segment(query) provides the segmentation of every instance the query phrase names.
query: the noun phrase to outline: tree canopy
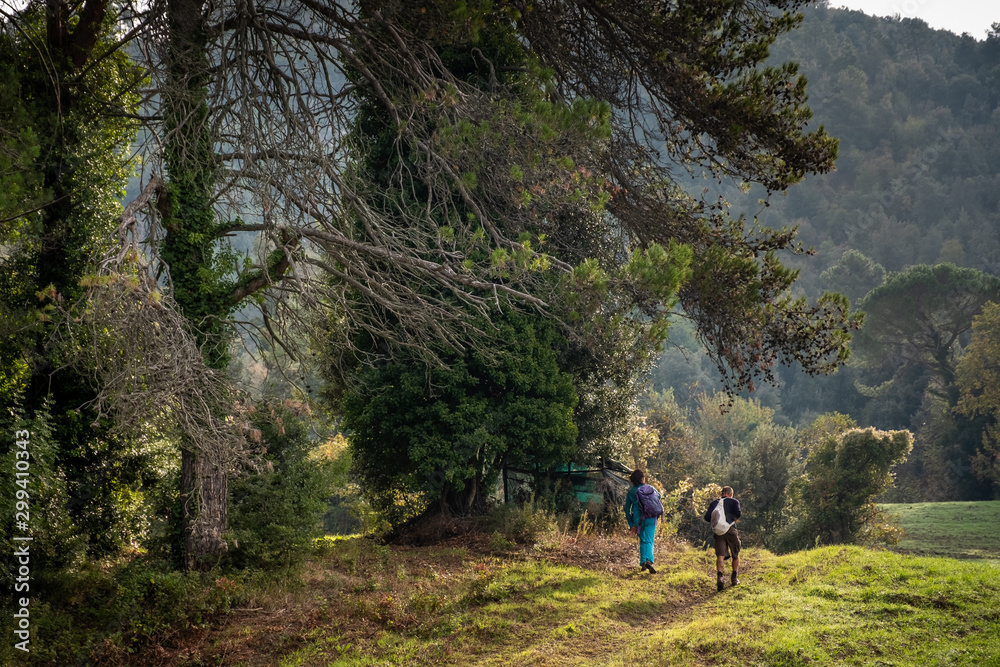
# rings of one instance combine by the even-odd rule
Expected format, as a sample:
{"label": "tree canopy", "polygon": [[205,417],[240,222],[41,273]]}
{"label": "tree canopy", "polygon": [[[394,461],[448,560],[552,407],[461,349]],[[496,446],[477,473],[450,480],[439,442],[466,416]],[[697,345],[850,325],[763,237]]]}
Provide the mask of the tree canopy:
{"label": "tree canopy", "polygon": [[1000,280],[975,269],[960,268],[950,264],[915,265],[902,272],[890,275],[884,284],[870,292],[858,306],[866,315],[866,324],[857,337],[857,348],[866,359],[882,361],[889,353],[898,355],[905,363],[924,367],[933,374],[938,389],[952,407],[957,403],[956,366],[960,348],[960,339],[971,330],[973,318],[986,302],[997,298],[1000,293]]}
{"label": "tree canopy", "polygon": [[958,363],[957,376],[960,398],[957,408],[968,416],[983,415],[990,417],[992,421],[983,434],[982,448],[978,450],[972,461],[974,474],[981,479],[990,481],[996,489],[1000,488],[1000,427],[997,422],[1000,417],[1000,306],[990,301],[972,321],[972,337],[966,354]]}
{"label": "tree canopy", "polygon": [[[257,269],[266,268],[273,249],[283,270],[255,274],[258,286],[277,285],[262,307],[281,310],[291,290],[299,303],[323,303],[343,310],[342,328],[426,345],[428,329],[462,347],[471,333],[462,308],[474,305],[481,315],[498,296],[542,307],[548,300],[533,292],[530,274],[497,271],[495,253],[525,251],[519,234],[544,222],[551,247],[564,246],[580,193],[605,201],[620,243],[630,248],[683,242],[695,250],[694,278],[681,287],[681,304],[733,386],[747,386],[781,360],[799,360],[809,371],[829,371],[844,359],[849,322],[845,304],[829,297],[811,306],[786,294],[796,274],[783,268],[772,251],[794,246],[794,233],[729,218],[720,208],[682,193],[690,169],[761,183],[775,191],[832,166],[836,143],[821,130],[806,131],[805,83],[793,66],[760,67],[774,38],[795,26],[798,2],[709,4],[672,10],[646,4],[538,3],[425,3],[419,8],[370,1],[351,8],[305,3],[270,6],[264,19],[214,6],[203,23],[213,29],[204,47],[214,65],[206,93],[212,127],[217,128],[220,193],[233,215],[216,233],[262,232],[266,240]],[[389,182],[420,181],[420,207],[393,198],[371,199],[367,173],[349,156],[358,154],[359,134],[344,132],[361,117],[363,103],[382,124],[383,164],[390,165]],[[507,33],[504,56],[486,57],[485,42],[467,53],[463,69],[452,70],[439,46]],[[574,127],[593,122],[607,125],[605,140],[573,143]],[[358,294],[393,314],[391,327],[366,319]],[[449,301],[429,298],[435,289],[450,292]],[[551,265],[568,272],[574,257]],[[523,94],[532,89],[536,98],[528,108]],[[606,76],[611,62],[620,63],[616,76]],[[481,259],[471,252],[476,246],[489,250]],[[524,114],[530,107],[535,120],[526,126]],[[401,171],[409,163],[420,167],[408,175]],[[549,155],[536,164],[531,154]]]}
{"label": "tree canopy", "polygon": [[556,357],[560,341],[553,322],[511,313],[499,320],[498,353],[487,356],[472,352],[450,358],[446,369],[427,369],[403,359],[363,373],[343,401],[344,425],[349,431],[355,465],[365,483],[365,494],[376,508],[396,519],[416,514],[434,503],[440,503],[446,511],[462,515],[482,507],[504,464],[539,464],[543,469],[570,460],[576,449],[577,429],[573,422],[573,409],[578,401],[571,375],[560,370]]}
{"label": "tree canopy", "polygon": [[[120,382],[116,389],[70,397],[58,412],[72,415],[84,403],[131,426],[179,420],[184,500],[197,499],[205,522],[189,524],[190,550],[221,549],[225,514],[225,456],[206,462],[207,444],[239,448],[241,418],[221,380],[233,327],[242,327],[251,348],[283,348],[292,359],[304,352],[291,344],[318,321],[323,338],[363,366],[405,350],[414,361],[443,364],[486,352],[502,335],[504,318],[529,309],[559,322],[569,344],[558,367],[573,374],[581,401],[576,417],[594,442],[622,420],[595,418],[602,406],[629,407],[631,382],[663,340],[670,317],[688,317],[730,389],[752,388],[780,363],[795,363],[812,374],[832,371],[844,361],[853,318],[843,297],[828,293],[812,304],[789,293],[798,273],[781,263],[779,251],[801,252],[792,228],[770,229],[758,220],[729,216],[723,203],[686,193],[693,175],[758,183],[770,194],[832,167],[838,145],[822,128],[810,129],[805,83],[794,64],[765,65],[771,44],[798,24],[801,0],[683,4],[545,1],[323,4],[309,0],[270,0],[262,5],[175,0],[139,7],[94,0],[72,7],[50,0],[41,43],[61,69],[56,77],[37,77],[40,93],[54,114],[79,112],[79,129],[88,130],[86,113],[106,112],[105,143],[90,144],[82,134],[52,145],[86,147],[87,160],[71,152],[43,159],[44,183],[53,187],[37,249],[37,281],[61,314],[60,337],[78,350],[98,349],[118,335],[130,373],[114,373],[110,364],[98,364],[99,383]],[[136,119],[143,121],[143,191],[123,212],[111,191],[126,174],[128,149]],[[110,178],[89,189],[67,178],[66,164],[109,168]],[[42,30],[41,2],[8,16],[8,28]],[[33,375],[34,400],[44,395],[43,363]],[[158,341],[177,340],[182,354],[165,355]],[[242,238],[242,254],[226,247]]]}
{"label": "tree canopy", "polygon": [[886,278],[886,272],[883,266],[874,262],[859,251],[851,249],[846,251],[837,262],[822,273],[820,277],[825,286],[831,290],[842,293],[850,299],[855,304],[863,298],[873,289],[883,284]]}

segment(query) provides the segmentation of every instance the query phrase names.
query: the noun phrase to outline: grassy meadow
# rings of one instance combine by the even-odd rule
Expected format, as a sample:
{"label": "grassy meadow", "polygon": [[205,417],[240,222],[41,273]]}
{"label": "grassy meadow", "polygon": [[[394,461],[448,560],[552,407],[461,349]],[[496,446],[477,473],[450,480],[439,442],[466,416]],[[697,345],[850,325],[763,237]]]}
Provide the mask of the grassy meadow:
{"label": "grassy meadow", "polygon": [[881,506],[887,512],[894,517],[905,534],[895,549],[901,552],[922,555],[936,555],[957,558],[982,558],[1000,560],[1000,501],[983,502],[958,502],[891,504]]}
{"label": "grassy meadow", "polygon": [[435,547],[389,547],[361,538],[324,541],[309,564],[304,583],[294,590],[276,590],[247,601],[219,624],[178,634],[121,664],[164,665],[324,666],[427,665],[771,665],[951,665],[1000,666],[1000,562],[915,556],[858,547],[826,547],[780,556],[758,549],[744,549],[741,586],[715,592],[713,555],[706,550],[662,539],[657,546],[656,576],[637,570],[634,541],[624,537],[567,534],[555,532],[533,546],[517,547],[496,536],[466,536]]}

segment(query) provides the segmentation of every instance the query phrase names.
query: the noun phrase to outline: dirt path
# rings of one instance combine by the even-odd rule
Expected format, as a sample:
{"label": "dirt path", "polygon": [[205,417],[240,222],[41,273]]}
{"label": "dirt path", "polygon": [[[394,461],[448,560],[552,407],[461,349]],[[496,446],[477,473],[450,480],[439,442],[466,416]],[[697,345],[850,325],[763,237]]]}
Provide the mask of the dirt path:
{"label": "dirt path", "polygon": [[[584,665],[604,662],[621,653],[624,633],[650,633],[687,620],[716,595],[710,555],[680,545],[658,544],[656,576],[638,570],[636,547],[631,539],[597,537],[564,537],[542,549],[528,547],[499,553],[492,550],[487,536],[465,536],[431,547],[372,547],[373,553],[359,552],[358,558],[339,556],[310,563],[302,589],[275,592],[229,614],[222,622],[209,628],[187,630],[145,650],[129,664],[153,667],[172,665],[273,666],[298,650],[303,665],[326,664],[336,656],[363,646],[373,646],[388,633],[405,638],[409,629],[419,631],[422,623],[476,575],[487,577],[495,569],[537,560],[579,569],[581,575],[566,579],[555,603],[564,607],[548,615],[541,608],[537,619],[510,623],[509,636],[485,638],[481,645],[470,644],[463,628],[455,628],[455,636],[440,639],[446,656],[449,642],[455,643],[455,658],[428,659],[424,664],[501,665]],[[614,595],[597,596],[588,591],[593,583],[614,589]],[[692,573],[704,560],[704,576]],[[524,602],[530,617],[532,602]],[[750,568],[743,577],[754,576]]]}

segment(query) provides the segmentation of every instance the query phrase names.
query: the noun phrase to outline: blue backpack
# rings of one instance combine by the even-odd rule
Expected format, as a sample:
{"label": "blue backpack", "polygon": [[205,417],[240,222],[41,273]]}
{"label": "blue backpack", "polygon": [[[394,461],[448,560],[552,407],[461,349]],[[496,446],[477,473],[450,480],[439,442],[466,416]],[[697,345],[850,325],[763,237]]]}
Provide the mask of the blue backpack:
{"label": "blue backpack", "polygon": [[659,497],[656,491],[651,485],[644,484],[637,488],[636,496],[640,509],[640,520],[644,520],[647,518],[659,518],[663,516],[663,508]]}

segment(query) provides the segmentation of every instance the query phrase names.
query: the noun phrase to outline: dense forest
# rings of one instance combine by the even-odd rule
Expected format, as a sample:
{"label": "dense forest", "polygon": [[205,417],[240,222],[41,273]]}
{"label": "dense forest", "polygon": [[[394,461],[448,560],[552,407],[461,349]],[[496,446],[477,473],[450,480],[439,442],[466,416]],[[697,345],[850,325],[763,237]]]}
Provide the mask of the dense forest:
{"label": "dense forest", "polygon": [[[795,289],[814,297],[830,289],[847,295],[854,308],[866,309],[862,301],[874,288],[912,275],[915,266],[950,263],[965,270],[962,280],[984,283],[968,289],[990,291],[988,276],[1000,276],[1000,36],[994,31],[985,41],[932,29],[919,19],[876,18],[857,12],[819,6],[804,9],[803,25],[779,39],[772,51],[772,59],[797,61],[807,78],[814,125],[822,125],[841,142],[835,172],[810,176],[783,196],[761,203],[762,192],[707,184],[732,205],[734,211],[772,227],[797,227],[800,241],[815,254],[800,254],[786,259],[801,272]],[[786,426],[805,426],[822,413],[841,412],[864,424],[886,429],[910,429],[915,435],[915,451],[897,475],[897,488],[890,497],[905,500],[981,499],[994,497],[997,486],[974,474],[976,451],[981,449],[985,418],[958,415],[941,395],[956,388],[957,377],[943,380],[934,360],[903,350],[904,339],[919,332],[917,320],[903,321],[916,308],[939,320],[935,332],[957,336],[947,352],[949,366],[956,364],[972,338],[972,317],[949,314],[921,288],[898,289],[881,297],[903,303],[897,318],[899,339],[877,349],[856,335],[852,360],[832,376],[812,377],[793,366],[780,369],[778,382],[745,396],[774,411],[774,421]],[[698,394],[718,390],[717,373],[681,324],[653,376],[655,390],[671,389],[681,407],[696,410]],[[880,316],[871,300],[866,328],[880,326]],[[940,298],[958,300],[957,292]]]}

